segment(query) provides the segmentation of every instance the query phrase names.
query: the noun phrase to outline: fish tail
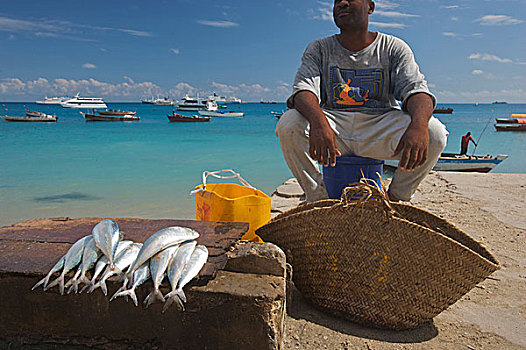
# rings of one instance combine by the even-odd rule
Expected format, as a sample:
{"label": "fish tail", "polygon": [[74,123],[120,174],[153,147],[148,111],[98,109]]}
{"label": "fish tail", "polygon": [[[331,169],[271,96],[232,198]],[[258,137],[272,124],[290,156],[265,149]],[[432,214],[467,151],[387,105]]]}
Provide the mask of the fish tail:
{"label": "fish tail", "polygon": [[83,291],[88,290],[88,294],[89,293],[89,289],[92,285],[90,281],[89,283],[85,284],[85,286],[78,292],[80,293],[85,292]]}
{"label": "fish tail", "polygon": [[118,297],[131,297],[136,307],[137,305],[138,307],[138,302],[136,294],[134,289],[127,289],[129,290],[125,290],[119,291],[113,295],[110,301],[113,300]]}
{"label": "fish tail", "polygon": [[185,296],[183,291],[181,290],[174,290],[176,291],[172,291],[165,296],[166,301],[162,311],[163,313],[170,307],[173,302],[176,302],[179,308],[184,311],[185,310],[184,305],[182,301],[183,299],[186,303],[186,296]]}
{"label": "fish tail", "polygon": [[105,280],[102,280],[99,282],[100,286],[100,287],[105,296],[107,296],[107,286]]}
{"label": "fish tail", "polygon": [[88,289],[88,293],[92,293],[93,291],[99,287],[100,287],[100,281],[91,285],[89,291]]}
{"label": "fish tail", "polygon": [[59,285],[59,289],[61,294],[63,294],[64,290],[64,280],[65,274],[63,273],[53,281],[47,285],[44,289],[46,291],[51,288],[57,285]]}
{"label": "fish tail", "polygon": [[34,285],[31,290],[33,290],[42,285],[45,287],[43,288],[45,288],[49,279],[49,278],[50,277],[46,276]]}
{"label": "fish tail", "polygon": [[165,302],[165,299],[159,289],[155,289],[145,298],[144,303],[146,307],[148,307],[157,300],[159,300],[163,302]]}

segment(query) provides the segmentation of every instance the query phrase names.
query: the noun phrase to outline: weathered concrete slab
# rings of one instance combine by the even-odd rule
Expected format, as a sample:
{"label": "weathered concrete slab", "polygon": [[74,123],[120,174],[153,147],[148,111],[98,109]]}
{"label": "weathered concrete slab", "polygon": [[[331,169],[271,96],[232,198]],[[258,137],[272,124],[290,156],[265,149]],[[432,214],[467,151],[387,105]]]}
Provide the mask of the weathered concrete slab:
{"label": "weathered concrete slab", "polygon": [[286,260],[285,253],[277,246],[271,243],[260,243],[243,241],[237,243],[234,250],[227,253],[228,257],[228,260],[224,269],[229,271],[282,276],[286,276]]}
{"label": "weathered concrete slab", "polygon": [[[184,289],[188,300],[185,311],[180,311],[174,304],[165,314],[161,312],[163,304],[155,304],[146,309],[120,298],[111,302],[102,293],[61,295],[55,289],[45,292],[41,288],[31,291],[32,287],[70,247],[72,242],[90,232],[92,227],[102,218],[85,218],[72,220],[33,220],[0,229],[0,338],[5,343],[13,340],[19,342],[86,345],[102,349],[156,348],[165,349],[279,349],[282,342],[286,294],[284,272],[280,277],[278,268],[282,263],[279,251],[264,244],[271,253],[264,255],[268,260],[275,256],[279,263],[269,263],[257,269],[257,274],[247,273],[241,260],[234,264],[240,272],[222,271],[230,254],[241,257],[250,263],[260,259],[260,254],[254,259],[248,255],[261,251],[243,248],[243,252],[236,252],[236,243],[247,229],[247,224],[167,220],[115,219],[128,239],[142,241],[161,228],[174,225],[192,227],[201,233],[198,243],[208,245],[212,253],[199,278]],[[137,289],[137,296],[141,302],[152,288],[149,282]],[[109,295],[113,294],[121,285],[108,282]],[[163,294],[168,293],[168,285],[163,285]]]}

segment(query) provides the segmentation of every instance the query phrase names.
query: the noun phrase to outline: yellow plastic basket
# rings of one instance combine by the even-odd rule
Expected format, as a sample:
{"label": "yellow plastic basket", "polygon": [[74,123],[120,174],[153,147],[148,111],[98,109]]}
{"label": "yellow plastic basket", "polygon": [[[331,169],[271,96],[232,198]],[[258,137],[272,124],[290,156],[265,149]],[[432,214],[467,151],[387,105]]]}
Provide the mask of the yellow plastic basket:
{"label": "yellow plastic basket", "polygon": [[[270,219],[270,214],[271,200],[269,196],[253,187],[237,173],[230,169],[211,172],[207,171],[203,172],[203,184],[196,186],[194,191],[196,202],[196,219],[202,221],[221,221],[244,222],[249,223],[249,230],[241,239],[259,242],[263,242],[260,237],[255,234],[255,230],[267,223]],[[221,179],[237,178],[242,185],[230,183],[214,184],[207,184],[208,175]],[[232,173],[232,176],[218,175],[222,173]]]}

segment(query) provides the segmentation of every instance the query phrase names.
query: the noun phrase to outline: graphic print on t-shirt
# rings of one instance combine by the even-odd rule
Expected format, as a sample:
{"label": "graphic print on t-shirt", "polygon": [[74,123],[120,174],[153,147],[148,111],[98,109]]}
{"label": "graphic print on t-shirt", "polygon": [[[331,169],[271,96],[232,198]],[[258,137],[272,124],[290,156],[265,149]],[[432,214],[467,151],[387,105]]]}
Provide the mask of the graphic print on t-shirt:
{"label": "graphic print on t-shirt", "polygon": [[334,108],[351,109],[358,107],[366,107],[373,108],[378,107],[378,101],[383,90],[384,78],[384,70],[379,68],[359,69],[343,69],[335,66],[331,66],[330,72],[331,101]]}

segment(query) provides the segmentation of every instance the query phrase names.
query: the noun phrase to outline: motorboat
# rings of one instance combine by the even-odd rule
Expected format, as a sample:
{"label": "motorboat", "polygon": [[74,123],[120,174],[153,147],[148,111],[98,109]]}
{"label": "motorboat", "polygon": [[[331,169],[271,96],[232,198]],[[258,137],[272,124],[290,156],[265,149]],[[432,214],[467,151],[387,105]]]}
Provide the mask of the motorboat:
{"label": "motorboat", "polygon": [[[463,155],[452,153],[442,153],[438,160],[437,164],[431,170],[438,171],[474,172],[486,173],[490,171],[503,161],[508,158],[508,155],[498,155],[495,157],[488,155],[483,156],[473,155]],[[397,168],[399,160],[395,159],[396,160],[385,160],[384,166],[393,170]]]}
{"label": "motorboat", "polygon": [[108,109],[104,110],[97,110],[93,111],[100,115],[134,115],[137,113],[134,111],[124,111],[111,109]]}
{"label": "motorboat", "polygon": [[80,112],[80,114],[84,117],[86,121],[136,121],[140,120],[140,117],[135,115],[127,115],[129,114],[121,115],[106,115],[92,114]]}
{"label": "motorboat", "polygon": [[178,114],[176,114],[174,110],[172,114],[173,115],[167,115],[168,118],[170,122],[209,122],[211,118],[212,117],[207,117],[195,115],[189,116]]}
{"label": "motorboat", "polygon": [[282,117],[283,112],[281,112],[271,111],[270,113],[277,118],[280,119],[281,115]]}
{"label": "motorboat", "polygon": [[241,104],[242,102],[242,100],[236,97],[232,96],[229,97],[218,95],[214,92],[213,94],[208,97],[208,100],[214,100],[216,103],[221,104]]}
{"label": "motorboat", "polygon": [[70,98],[62,97],[54,97],[48,98],[47,96],[42,100],[36,101],[37,104],[58,104],[58,105]]}
{"label": "motorboat", "polygon": [[171,106],[175,104],[175,101],[168,98],[169,97],[159,98],[160,97],[154,98],[153,97],[150,99],[143,99],[141,102],[144,104],[151,104],[158,105]]}
{"label": "motorboat", "polygon": [[0,116],[7,122],[56,122],[58,119],[56,115],[52,115],[41,112],[35,111],[30,111],[26,109],[26,116]]}
{"label": "motorboat", "polygon": [[453,112],[453,108],[449,107],[447,108],[438,108],[434,109],[433,114],[452,114]]}
{"label": "motorboat", "polygon": [[200,109],[199,114],[203,116],[216,117],[242,117],[244,116],[244,112],[229,111],[216,110],[218,111],[211,111],[201,110]]}
{"label": "motorboat", "polygon": [[201,110],[206,109],[206,103],[198,97],[194,98],[190,98],[187,94],[186,96],[182,98],[182,102],[177,105],[177,110],[182,111],[197,111]]}
{"label": "motorboat", "polygon": [[78,92],[74,98],[69,99],[61,103],[61,106],[65,108],[107,108],[107,106],[104,102],[102,98],[80,97]]}
{"label": "motorboat", "polygon": [[509,118],[496,118],[496,124],[494,124],[496,131],[526,131],[526,114],[511,114]]}

